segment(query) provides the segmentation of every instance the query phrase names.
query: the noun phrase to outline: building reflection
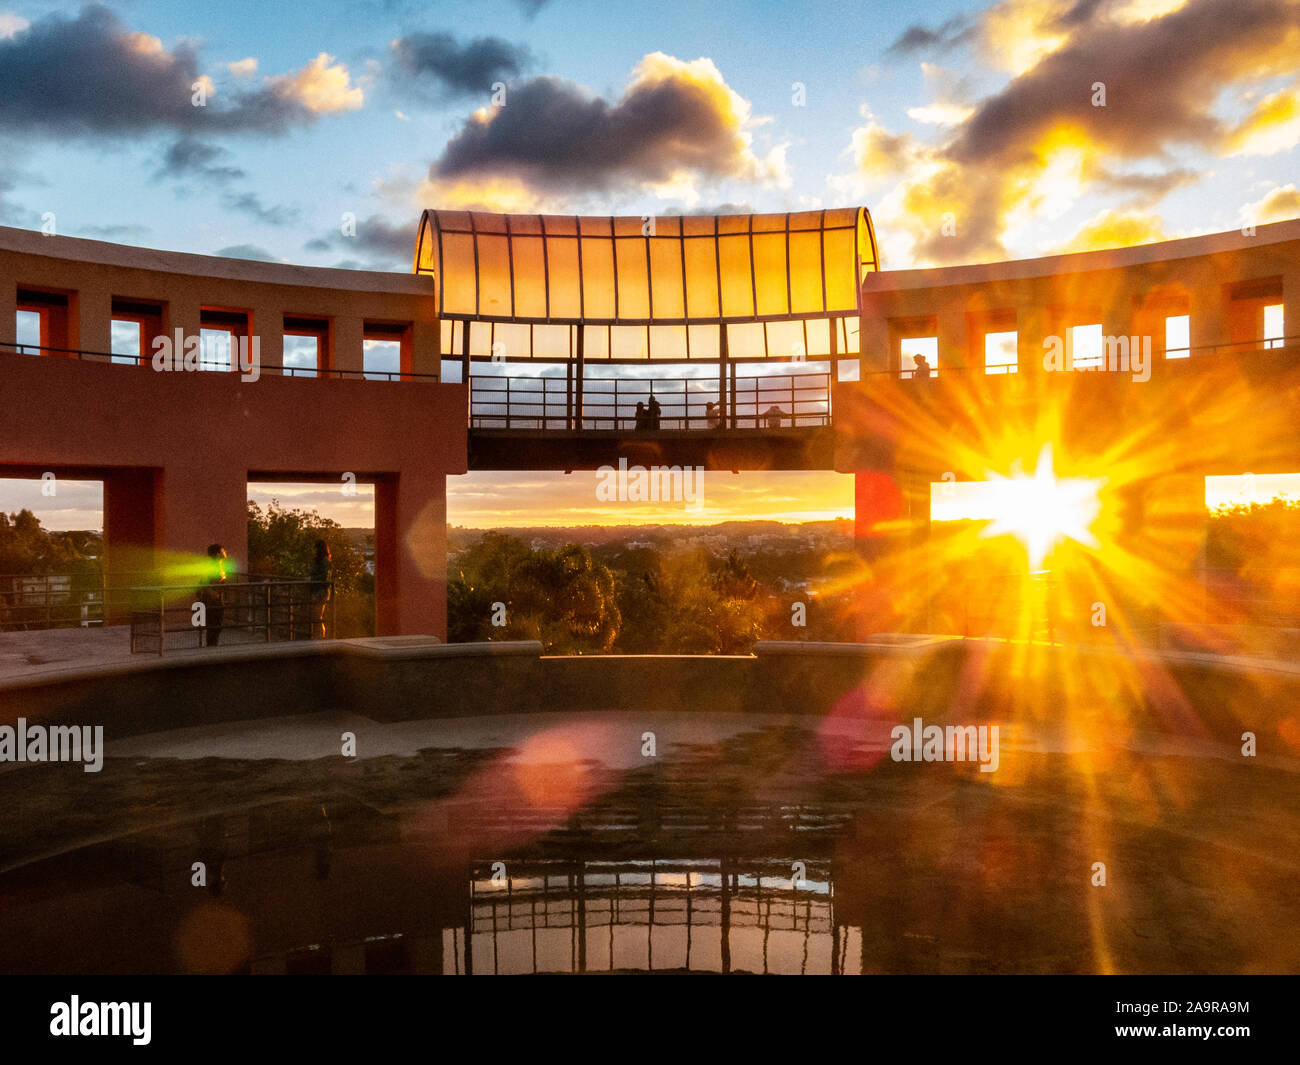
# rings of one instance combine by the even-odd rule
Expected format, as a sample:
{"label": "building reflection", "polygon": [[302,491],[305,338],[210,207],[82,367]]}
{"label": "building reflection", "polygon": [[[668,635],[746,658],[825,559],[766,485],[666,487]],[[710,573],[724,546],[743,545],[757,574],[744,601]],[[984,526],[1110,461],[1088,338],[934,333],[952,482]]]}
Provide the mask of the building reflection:
{"label": "building reflection", "polygon": [[833,887],[828,863],[803,863],[802,877],[796,885],[791,861],[699,859],[685,861],[653,860],[511,863],[509,877],[482,864],[471,872],[468,927],[444,931],[444,973],[498,974],[654,971],[678,971],[828,974],[840,971],[843,936],[834,919]]}

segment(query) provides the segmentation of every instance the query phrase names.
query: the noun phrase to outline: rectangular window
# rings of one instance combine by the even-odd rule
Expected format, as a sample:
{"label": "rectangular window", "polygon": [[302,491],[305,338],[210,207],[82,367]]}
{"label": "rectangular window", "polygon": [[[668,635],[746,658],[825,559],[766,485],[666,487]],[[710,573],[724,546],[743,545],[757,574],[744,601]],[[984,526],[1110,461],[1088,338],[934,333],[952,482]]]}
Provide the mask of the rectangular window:
{"label": "rectangular window", "polygon": [[900,340],[900,352],[901,362],[900,377],[907,378],[918,376],[918,370],[922,371],[921,376],[928,376],[924,372],[924,366],[928,364],[930,376],[937,376],[938,366],[937,337],[905,337]]}
{"label": "rectangular window", "polygon": [[110,332],[112,363],[138,365],[142,360],[142,328],[139,322],[126,320],[112,319]]}
{"label": "rectangular window", "polygon": [[1165,317],[1165,358],[1170,359],[1178,359],[1190,357],[1190,318],[1188,314]]}
{"label": "rectangular window", "polygon": [[285,376],[316,377],[326,367],[330,324],[329,320],[289,316],[284,317],[283,370]]}
{"label": "rectangular window", "polygon": [[18,353],[40,355],[42,321],[40,311],[18,310],[16,318],[16,322]]}
{"label": "rectangular window", "polygon": [[284,347],[283,366],[285,376],[293,376],[316,377],[319,366],[319,338],[313,335],[298,335],[286,333],[284,337]]}
{"label": "rectangular window", "polygon": [[1083,368],[1104,368],[1104,341],[1102,324],[1075,325],[1070,331],[1070,338],[1072,354],[1072,367],[1076,369]]}
{"label": "rectangular window", "polygon": [[396,340],[367,339],[363,343],[363,366],[367,380],[395,380],[400,374],[400,342]]}
{"label": "rectangular window", "polygon": [[993,332],[985,334],[985,369],[987,374],[1006,374],[1018,372],[1018,333],[1014,330],[1009,331]]}
{"label": "rectangular window", "polygon": [[1284,346],[1284,304],[1275,304],[1264,306],[1264,345],[1265,349],[1274,348],[1280,348]]}
{"label": "rectangular window", "polygon": [[228,329],[205,327],[200,330],[201,345],[200,350],[200,369],[206,371],[227,371],[231,370],[232,331]]}

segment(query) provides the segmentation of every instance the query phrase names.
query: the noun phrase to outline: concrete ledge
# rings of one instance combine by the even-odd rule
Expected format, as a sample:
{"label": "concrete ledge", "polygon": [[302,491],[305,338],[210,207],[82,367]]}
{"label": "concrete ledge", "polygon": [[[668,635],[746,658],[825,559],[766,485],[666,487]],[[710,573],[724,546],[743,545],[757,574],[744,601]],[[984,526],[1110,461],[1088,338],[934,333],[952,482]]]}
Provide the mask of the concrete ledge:
{"label": "concrete ledge", "polygon": [[1239,743],[1242,731],[1256,732],[1262,753],[1292,751],[1295,739],[1288,725],[1300,703],[1300,663],[1181,652],[1125,653],[1121,650],[925,636],[908,638],[886,635],[864,644],[762,642],[747,656],[543,656],[539,642],[441,644],[426,636],[239,646],[127,661],[97,668],[60,669],[0,682],[0,724],[11,724],[20,716],[50,724],[103,724],[113,738],[195,725],[342,710],[383,721],[557,711],[636,711],[868,716],[891,720],[1045,723],[1107,739],[1138,731],[1205,737]]}

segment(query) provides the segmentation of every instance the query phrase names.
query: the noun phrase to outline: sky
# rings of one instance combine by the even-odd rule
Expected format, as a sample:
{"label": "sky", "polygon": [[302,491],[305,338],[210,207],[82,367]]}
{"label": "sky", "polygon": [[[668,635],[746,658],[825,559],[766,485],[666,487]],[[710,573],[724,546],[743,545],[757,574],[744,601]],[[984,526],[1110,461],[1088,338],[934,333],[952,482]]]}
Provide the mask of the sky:
{"label": "sky", "polygon": [[[1036,0],[915,5],[661,0],[653,5],[564,0],[485,0],[474,5],[376,0],[358,2],[181,4],[130,0],[98,5],[0,3],[0,224],[166,249],[306,264],[409,271],[419,211],[428,206],[602,214],[780,211],[862,204],[871,209],[885,269],[998,260],[1180,237],[1300,216],[1300,0]],[[566,475],[499,477],[477,474],[449,481],[450,509],[468,515],[516,515],[511,524],[546,524],[557,506],[585,507]],[[850,478],[826,472],[800,482],[770,474],[729,475],[710,485],[710,509],[732,516],[765,500],[828,516],[852,513]],[[14,509],[18,489],[0,486],[0,508]]]}

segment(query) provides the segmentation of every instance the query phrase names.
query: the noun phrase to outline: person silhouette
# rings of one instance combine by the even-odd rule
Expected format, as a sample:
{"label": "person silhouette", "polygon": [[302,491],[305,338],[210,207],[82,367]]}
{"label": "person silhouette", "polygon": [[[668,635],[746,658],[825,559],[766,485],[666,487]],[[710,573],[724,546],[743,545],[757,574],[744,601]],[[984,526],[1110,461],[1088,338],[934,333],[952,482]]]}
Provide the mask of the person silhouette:
{"label": "person silhouette", "polygon": [[914,367],[913,378],[930,378],[932,369],[925,356],[921,354],[913,355]]}
{"label": "person silhouette", "polygon": [[661,410],[661,406],[652,394],[649,399],[647,411],[648,416],[649,428],[656,430],[660,429]]}
{"label": "person silhouette", "polygon": [[648,428],[648,416],[643,402],[636,403],[634,426],[635,430],[642,431]]}

